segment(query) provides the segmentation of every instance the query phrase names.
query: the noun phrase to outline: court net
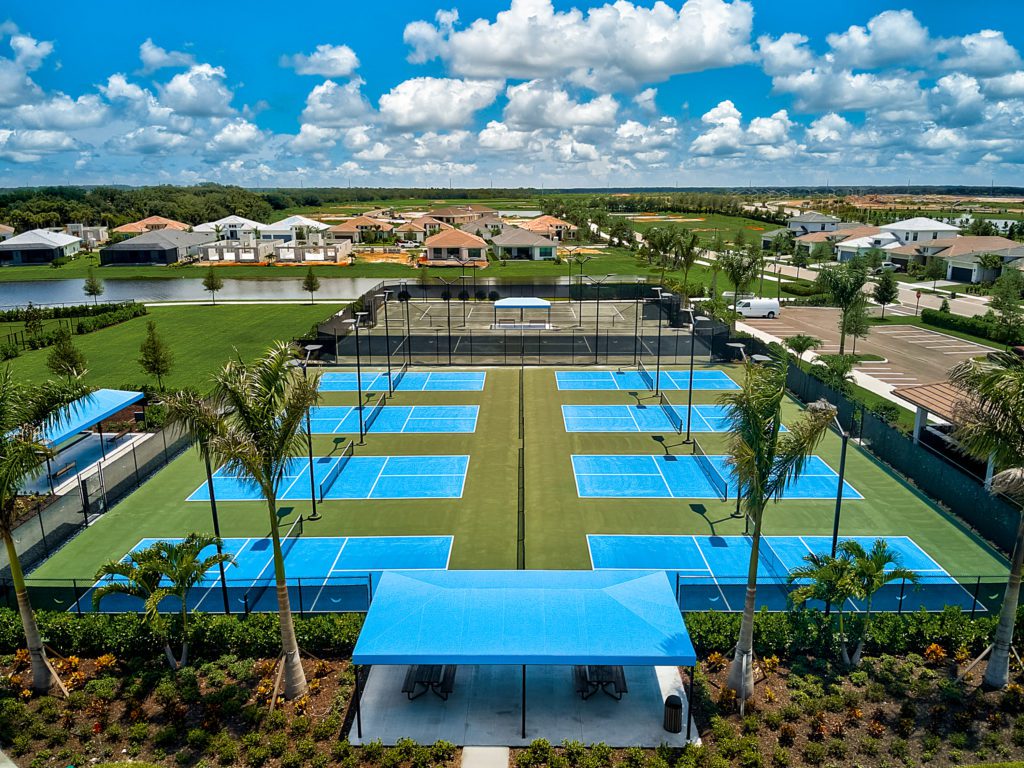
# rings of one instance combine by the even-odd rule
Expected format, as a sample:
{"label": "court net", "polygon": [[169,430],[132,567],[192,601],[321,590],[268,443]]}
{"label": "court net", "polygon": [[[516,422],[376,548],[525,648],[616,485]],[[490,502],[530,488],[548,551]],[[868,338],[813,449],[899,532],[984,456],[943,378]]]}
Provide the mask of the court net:
{"label": "court net", "polygon": [[679,435],[686,429],[686,425],[676,408],[668,399],[664,393],[661,393],[659,402],[666,416]]}
{"label": "court net", "polygon": [[368,413],[366,413],[364,421],[364,432],[369,432],[370,428],[382,411],[386,400],[386,395],[382,394],[379,398],[369,409]]}
{"label": "court net", "polygon": [[782,585],[786,585],[788,581],[789,570],[783,563],[769,543],[763,536],[760,540],[759,551],[759,556],[761,561],[774,578],[776,583]]}
{"label": "court net", "polygon": [[728,483],[726,479],[705,452],[696,439],[693,439],[693,455],[701,469],[716,490],[723,501],[728,500]]}
{"label": "court net", "polygon": [[327,473],[321,482],[319,488],[319,501],[323,502],[324,498],[338,478],[350,459],[354,454],[355,445],[354,441],[350,441],[343,450],[338,460]]}
{"label": "court net", "polygon": [[[244,599],[247,613],[258,605],[266,593],[275,582],[274,576],[261,576],[260,581],[245,593]],[[302,515],[293,523],[281,538],[282,558],[286,558],[298,539],[302,536],[304,519]],[[273,566],[268,564],[270,573],[273,574]]]}
{"label": "court net", "polygon": [[655,380],[651,373],[642,360],[638,360],[638,371],[641,377],[647,385],[649,390],[655,390]]}
{"label": "court net", "polygon": [[392,373],[391,383],[393,391],[397,390],[402,380],[405,376],[409,369],[409,363],[407,362]]}

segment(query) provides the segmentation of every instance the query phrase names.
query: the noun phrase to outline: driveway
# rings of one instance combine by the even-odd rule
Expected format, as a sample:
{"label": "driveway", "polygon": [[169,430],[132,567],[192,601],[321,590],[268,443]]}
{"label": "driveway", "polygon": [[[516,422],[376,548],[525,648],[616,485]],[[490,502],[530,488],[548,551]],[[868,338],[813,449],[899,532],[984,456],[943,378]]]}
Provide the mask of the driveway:
{"label": "driveway", "polygon": [[[933,382],[947,379],[947,372],[960,361],[987,353],[991,348],[938,332],[907,325],[873,326],[868,337],[857,341],[856,350],[858,354],[873,354],[884,358],[884,362],[863,363],[858,366],[858,370],[892,386]],[[839,349],[839,334],[837,328],[839,313],[835,308],[788,307],[777,319],[746,319],[744,323],[781,339],[796,334],[807,334],[821,339],[825,344],[817,351],[822,354],[837,354]],[[848,336],[845,351],[849,354],[853,348],[853,339]]]}

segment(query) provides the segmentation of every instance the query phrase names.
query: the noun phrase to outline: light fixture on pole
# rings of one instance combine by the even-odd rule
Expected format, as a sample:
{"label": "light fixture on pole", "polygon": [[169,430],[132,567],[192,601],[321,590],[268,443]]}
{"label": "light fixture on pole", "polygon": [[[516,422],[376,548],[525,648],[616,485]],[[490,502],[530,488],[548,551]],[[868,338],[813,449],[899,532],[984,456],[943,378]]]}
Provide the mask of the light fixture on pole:
{"label": "light fixture on pole", "polygon": [[696,331],[698,322],[708,321],[707,317],[695,315],[691,309],[691,325],[690,356],[687,416],[687,422],[686,443],[691,442],[691,429],[692,409],[694,382],[694,364],[696,337]]}
{"label": "light fixture on pole", "polygon": [[375,299],[381,299],[384,310],[386,353],[386,362],[388,383],[389,395],[394,395],[394,389],[392,380],[391,361],[391,349],[388,319],[388,301],[391,291],[385,290],[381,293],[375,295]]}
{"label": "light fixture on pole", "polygon": [[[311,420],[310,412],[311,408],[307,407],[306,412],[306,424],[307,442],[309,465],[309,477],[310,483],[312,512],[308,519],[312,521],[319,520],[321,516],[318,512],[314,468],[312,443]],[[320,350],[323,346],[319,344],[310,344],[303,346],[306,354],[302,364],[304,380],[307,378],[307,371],[309,360],[312,354]]]}
{"label": "light fixture on pole", "polygon": [[[583,308],[582,310],[583,298],[583,271],[585,263],[586,263],[594,257],[588,255],[582,258],[578,256],[574,256],[572,261],[579,265],[580,269],[579,270],[579,292],[578,303],[580,304],[579,311],[579,325],[581,328],[583,324],[582,319]],[[570,298],[571,296],[571,285],[570,287]],[[570,276],[571,274],[571,264],[570,266]]]}

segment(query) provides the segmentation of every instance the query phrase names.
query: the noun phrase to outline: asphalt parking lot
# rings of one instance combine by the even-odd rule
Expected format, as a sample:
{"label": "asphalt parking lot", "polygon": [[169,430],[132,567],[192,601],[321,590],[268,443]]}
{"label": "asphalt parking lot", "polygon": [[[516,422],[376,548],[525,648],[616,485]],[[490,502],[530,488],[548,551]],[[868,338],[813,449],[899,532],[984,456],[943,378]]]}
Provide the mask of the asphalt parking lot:
{"label": "asphalt parking lot", "polygon": [[[893,386],[926,383],[944,380],[949,370],[961,360],[985,354],[994,349],[938,332],[909,325],[873,326],[868,338],[857,340],[856,349],[857,354],[872,354],[885,358],[884,362],[866,362],[859,365],[858,370]],[[833,354],[839,351],[838,309],[801,307],[797,308],[785,308],[780,317],[773,320],[751,318],[742,322],[780,338],[798,334],[809,334],[825,342],[818,353]],[[853,348],[853,339],[848,336],[845,351],[849,354]]]}

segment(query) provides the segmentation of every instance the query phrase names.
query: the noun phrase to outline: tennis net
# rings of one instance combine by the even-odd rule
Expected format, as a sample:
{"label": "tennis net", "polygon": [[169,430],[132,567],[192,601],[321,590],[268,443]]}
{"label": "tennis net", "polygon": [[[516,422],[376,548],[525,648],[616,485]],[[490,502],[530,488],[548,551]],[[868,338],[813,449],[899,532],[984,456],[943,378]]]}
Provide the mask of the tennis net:
{"label": "tennis net", "polygon": [[728,500],[728,483],[726,479],[707,455],[696,439],[693,439],[693,456],[697,461],[698,465],[716,490],[723,501]]}
{"label": "tennis net", "polygon": [[[244,599],[247,612],[255,608],[269,589],[275,582],[274,576],[261,574],[254,586],[245,593]],[[301,514],[281,538],[282,556],[285,559],[303,532],[303,517]],[[269,573],[273,574],[272,566]]]}
{"label": "tennis net", "polygon": [[402,380],[408,371],[409,367],[408,361],[392,373],[392,391],[397,390]]}
{"label": "tennis net", "polygon": [[638,372],[647,385],[649,390],[655,390],[655,382],[654,378],[642,360],[638,360]]}
{"label": "tennis net", "polygon": [[675,407],[668,399],[664,393],[660,393],[660,404],[666,416],[674,428],[676,429],[677,433],[681,434],[686,426],[681,416]]}
{"label": "tennis net", "polygon": [[386,395],[382,394],[378,400],[370,407],[369,411],[366,415],[364,423],[364,431],[368,433],[372,425],[382,411],[386,400]]}
{"label": "tennis net", "polygon": [[760,559],[764,564],[766,568],[777,581],[775,583],[782,585],[787,585],[789,571],[775,552],[768,541],[763,536],[760,541],[759,552]]}
{"label": "tennis net", "polygon": [[350,440],[343,450],[338,460],[328,472],[320,484],[319,489],[319,500],[322,502],[338,477],[344,469],[348,462],[354,454],[355,442]]}

